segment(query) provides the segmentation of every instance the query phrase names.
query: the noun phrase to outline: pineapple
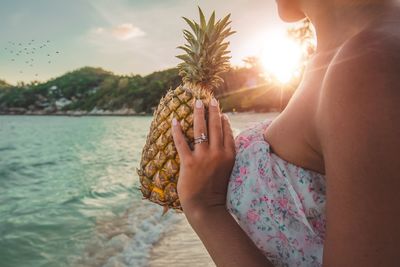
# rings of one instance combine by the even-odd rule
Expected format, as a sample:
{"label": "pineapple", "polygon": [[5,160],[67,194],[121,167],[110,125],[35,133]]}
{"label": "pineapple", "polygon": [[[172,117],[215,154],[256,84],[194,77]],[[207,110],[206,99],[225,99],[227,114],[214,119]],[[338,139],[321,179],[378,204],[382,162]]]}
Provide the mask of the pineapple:
{"label": "pineapple", "polygon": [[193,120],[193,107],[196,99],[201,99],[207,109],[213,94],[213,89],[219,86],[224,81],[219,75],[229,69],[228,43],[224,39],[234,33],[229,26],[230,14],[221,20],[215,21],[215,11],[207,22],[201,9],[199,7],[200,23],[188,19],[183,17],[193,32],[186,30],[182,31],[187,42],[184,46],[177,47],[187,53],[176,57],[184,61],[179,64],[179,74],[182,78],[182,83],[174,90],[170,89],[162,99],[154,113],[154,118],[151,124],[147,140],[142,152],[140,167],[137,171],[141,182],[141,191],[144,198],[163,206],[165,212],[170,208],[177,210],[182,210],[177,192],[177,183],[179,175],[179,157],[176,150],[171,133],[171,122],[174,117],[181,122],[182,129],[188,143],[193,151],[194,145]]}

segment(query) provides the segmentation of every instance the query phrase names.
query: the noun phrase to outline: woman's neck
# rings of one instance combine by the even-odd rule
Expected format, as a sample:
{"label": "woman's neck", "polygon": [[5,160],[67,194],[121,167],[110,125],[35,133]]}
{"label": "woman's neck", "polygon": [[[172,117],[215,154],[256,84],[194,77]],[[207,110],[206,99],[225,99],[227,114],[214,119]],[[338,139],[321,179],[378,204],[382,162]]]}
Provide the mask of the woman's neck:
{"label": "woman's neck", "polygon": [[336,50],[347,40],[367,27],[376,20],[380,18],[388,11],[390,7],[394,7],[394,1],[386,0],[375,1],[345,0],[325,0],[324,4],[317,4],[321,1],[319,0],[304,9],[307,10],[306,15],[309,17],[316,29],[317,35],[317,53],[325,53]]}

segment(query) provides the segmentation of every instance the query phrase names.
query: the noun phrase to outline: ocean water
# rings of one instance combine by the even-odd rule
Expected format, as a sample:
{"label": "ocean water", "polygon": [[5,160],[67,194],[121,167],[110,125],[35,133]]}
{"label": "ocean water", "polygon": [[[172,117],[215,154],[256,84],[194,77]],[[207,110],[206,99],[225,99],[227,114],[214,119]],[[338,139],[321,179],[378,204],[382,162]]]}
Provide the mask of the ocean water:
{"label": "ocean water", "polygon": [[162,233],[179,218],[179,214],[170,213],[161,218],[161,208],[142,199],[135,170],[139,163],[141,151],[151,121],[151,117],[50,117],[0,116],[0,267],[45,266],[145,266],[153,243],[157,241]]}
{"label": "ocean water", "polygon": [[[39,266],[54,267],[98,267],[139,267],[148,265],[151,250],[161,237],[183,218],[183,214],[170,212],[163,216],[161,207],[142,199],[136,170],[152,117],[67,117],[45,116],[0,116],[0,267],[35,267]],[[250,124],[277,115],[253,114],[231,116],[233,128],[236,133]]]}

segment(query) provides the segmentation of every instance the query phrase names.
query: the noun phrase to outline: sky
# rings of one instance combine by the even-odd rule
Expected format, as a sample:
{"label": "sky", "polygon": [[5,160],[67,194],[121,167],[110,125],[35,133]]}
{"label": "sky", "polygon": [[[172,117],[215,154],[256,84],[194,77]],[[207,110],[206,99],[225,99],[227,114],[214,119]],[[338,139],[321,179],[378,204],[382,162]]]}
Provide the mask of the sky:
{"label": "sky", "polygon": [[277,14],[275,1],[269,0],[105,0],[0,0],[0,78],[14,84],[19,81],[28,82],[34,80],[44,81],[85,66],[100,67],[118,74],[138,74],[143,75],[176,66],[180,61],[174,57],[182,52],[175,47],[184,44],[182,30],[187,27],[181,16],[198,20],[197,6],[202,7],[207,19],[215,9],[217,18],[221,18],[231,12],[232,28],[238,32],[229,38],[233,65],[240,65],[247,56],[259,56],[271,32],[284,31],[289,25],[281,21]]}

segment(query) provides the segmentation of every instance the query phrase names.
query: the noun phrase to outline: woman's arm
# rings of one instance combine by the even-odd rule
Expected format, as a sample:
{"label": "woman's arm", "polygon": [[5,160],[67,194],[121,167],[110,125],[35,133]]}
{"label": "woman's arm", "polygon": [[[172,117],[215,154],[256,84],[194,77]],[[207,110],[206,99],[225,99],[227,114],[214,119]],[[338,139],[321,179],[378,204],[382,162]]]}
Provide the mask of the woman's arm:
{"label": "woman's arm", "polygon": [[187,218],[192,227],[200,238],[217,266],[227,266],[266,267],[273,266],[259,250],[224,207],[216,207],[203,210],[199,209],[186,212]]}
{"label": "woman's arm", "polygon": [[327,74],[323,87],[317,116],[319,128],[319,134],[324,157],[327,181],[327,231],[324,249],[323,266],[361,266],[365,267],[388,266],[399,266],[400,258],[400,99],[400,42],[391,37],[368,33],[363,33],[346,44],[334,60]]}
{"label": "woman's arm", "polygon": [[[265,257],[227,211],[225,206],[228,181],[234,163],[235,151],[232,131],[227,117],[221,117],[217,101],[213,99],[209,106],[209,122],[208,127],[209,143],[196,144],[194,152],[190,150],[182,133],[179,123],[174,119],[172,123],[174,141],[181,160],[179,180],[177,187],[180,201],[184,212],[189,222],[200,238],[217,266],[241,267],[272,266]],[[194,131],[195,137],[208,132],[204,114],[204,106],[198,99],[194,113]]]}

